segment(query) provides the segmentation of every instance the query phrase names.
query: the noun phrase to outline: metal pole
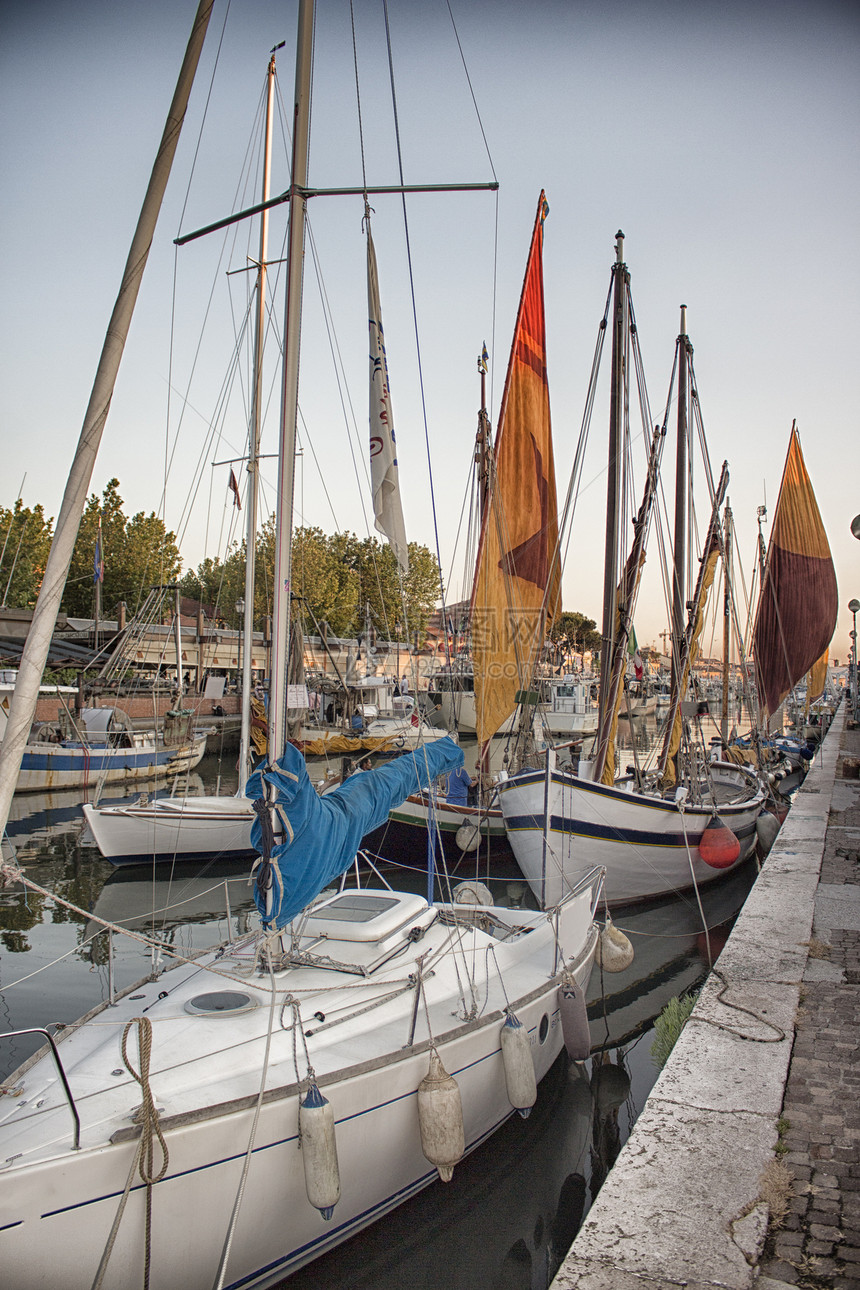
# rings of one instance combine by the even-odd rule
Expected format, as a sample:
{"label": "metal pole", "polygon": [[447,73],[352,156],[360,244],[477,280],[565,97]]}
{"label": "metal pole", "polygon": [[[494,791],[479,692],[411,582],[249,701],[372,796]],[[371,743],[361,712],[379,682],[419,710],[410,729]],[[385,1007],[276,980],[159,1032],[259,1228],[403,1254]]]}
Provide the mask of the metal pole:
{"label": "metal pole", "polygon": [[293,121],[293,147],[289,236],[287,259],[287,286],[284,337],[284,356],[277,506],[278,515],[274,579],[274,605],[269,714],[268,755],[271,764],[278,760],[285,746],[290,617],[291,571],[291,547],[297,414],[306,198],[300,194],[307,181],[314,17],[313,0],[301,0],[298,25],[296,76]]}
{"label": "metal pole", "polygon": [[[259,486],[259,457],[262,422],[262,375],[266,317],[266,286],[268,239],[268,210],[264,210],[261,217],[256,308],[253,413],[248,467],[245,582],[244,599],[244,650],[242,654],[243,685],[241,703],[241,725],[239,767],[239,791],[243,791],[250,772],[251,688],[250,681],[253,663],[253,639],[255,583],[255,551]],[[262,186],[263,202],[267,201],[270,188],[273,113],[275,82],[275,54],[273,50],[267,72],[267,99]]]}
{"label": "metal pole", "polygon": [[30,729],[83,510],[139,288],[175,152],[214,0],[200,0],[176,87],[107,333],[77,448],[67,484],[28,637],[19,667],[19,673],[0,753],[0,835],[5,826]]}

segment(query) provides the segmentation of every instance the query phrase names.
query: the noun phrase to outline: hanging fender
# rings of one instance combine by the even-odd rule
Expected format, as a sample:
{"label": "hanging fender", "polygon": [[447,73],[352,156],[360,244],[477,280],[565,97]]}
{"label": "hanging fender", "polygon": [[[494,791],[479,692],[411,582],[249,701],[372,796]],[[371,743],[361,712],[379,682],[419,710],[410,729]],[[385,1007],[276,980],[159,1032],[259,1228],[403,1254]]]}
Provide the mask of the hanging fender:
{"label": "hanging fender", "polygon": [[306,1192],[310,1203],[320,1211],[324,1220],[330,1220],[335,1205],[340,1198],[340,1182],[336,1143],[334,1115],[331,1104],[321,1093],[316,1084],[312,1082],[299,1107],[299,1130],[304,1169]]}
{"label": "hanging fender", "polygon": [[531,1048],[527,1031],[512,1011],[508,1012],[501,1030],[501,1047],[508,1098],[511,1104],[523,1118],[527,1118],[537,1098],[537,1086]]}

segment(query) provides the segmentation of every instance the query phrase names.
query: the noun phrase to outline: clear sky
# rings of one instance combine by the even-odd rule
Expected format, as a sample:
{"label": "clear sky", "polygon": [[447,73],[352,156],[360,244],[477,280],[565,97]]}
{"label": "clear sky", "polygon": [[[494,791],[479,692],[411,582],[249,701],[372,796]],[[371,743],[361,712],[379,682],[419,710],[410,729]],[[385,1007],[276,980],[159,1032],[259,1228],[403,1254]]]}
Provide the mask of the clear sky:
{"label": "clear sky", "polygon": [[[792,419],[796,420],[836,563],[841,609],[832,652],[845,659],[851,596],[860,597],[860,547],[848,529],[860,506],[856,333],[860,110],[860,12],[856,3],[662,3],[451,0],[478,117],[444,0],[390,0],[390,28],[405,183],[500,181],[500,193],[410,198],[408,207],[415,304],[440,549],[452,597],[461,592],[464,542],[454,552],[471,461],[478,393],[475,359],[485,339],[492,356],[493,410],[498,404],[538,194],[545,187],[550,205],[544,252],[549,372],[560,493],[564,491],[580,426],[593,347],[607,291],[616,229],[623,229],[652,411],[662,414],[683,301],[712,459],[731,464],[730,495],[747,578],[753,565],[756,506],[775,502]],[[0,1],[0,155],[2,159],[0,397],[4,459],[0,504],[12,505],[25,472],[24,501],[56,514],[140,204],[196,6],[193,0]],[[284,39],[278,62],[282,99],[292,102],[296,4],[286,0],[218,0],[94,476],[94,491],[117,475],[128,511],[162,509],[189,565],[218,550],[235,515],[226,508],[226,469],[208,463],[242,454],[243,399],[221,394],[249,274],[225,275],[256,253],[256,229],[207,239],[175,253],[171,239],[256,199],[241,181],[271,46]],[[311,202],[311,225],[320,271],[308,260],[300,397],[303,424],[298,521],[368,532],[341,409],[348,400],[363,445],[367,413],[366,301],[360,201],[338,198]],[[400,199],[374,199],[374,223],[408,537],[436,547]],[[348,0],[324,0],[318,16],[310,179],[321,186],[362,182]],[[396,183],[398,172],[381,2],[356,0],[364,146],[369,184]],[[600,395],[588,452],[583,493],[564,578],[564,603],[601,620],[606,398]],[[666,621],[653,547],[636,625],[640,643],[655,643]],[[319,284],[325,292],[346,378],[335,380]],[[284,207],[272,217],[270,257],[279,256],[286,220]],[[288,185],[283,146],[275,148],[274,191]],[[262,450],[273,452],[275,393]],[[206,438],[223,405],[220,442]],[[203,462],[190,519],[186,502]],[[272,319],[280,330],[283,305],[276,295]],[[210,293],[209,329],[199,340]]]}

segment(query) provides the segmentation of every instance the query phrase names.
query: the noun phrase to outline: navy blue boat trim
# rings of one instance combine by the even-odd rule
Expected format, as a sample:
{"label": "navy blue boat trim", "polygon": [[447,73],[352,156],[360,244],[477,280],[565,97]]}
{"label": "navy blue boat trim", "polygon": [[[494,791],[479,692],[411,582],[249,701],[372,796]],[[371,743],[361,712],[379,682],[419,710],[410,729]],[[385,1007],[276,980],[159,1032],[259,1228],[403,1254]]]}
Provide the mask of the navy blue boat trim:
{"label": "navy blue boat trim", "polygon": [[[688,844],[697,846],[703,830],[688,830],[686,838],[683,831],[670,833],[633,829],[624,829],[608,825],[592,823],[554,815],[550,821],[551,832],[595,840],[618,842],[642,847],[659,846],[685,849]],[[540,830],[540,822],[531,815],[511,816],[507,821],[508,833]],[[741,842],[755,831],[755,820],[747,825],[736,827],[729,823],[735,835]]]}

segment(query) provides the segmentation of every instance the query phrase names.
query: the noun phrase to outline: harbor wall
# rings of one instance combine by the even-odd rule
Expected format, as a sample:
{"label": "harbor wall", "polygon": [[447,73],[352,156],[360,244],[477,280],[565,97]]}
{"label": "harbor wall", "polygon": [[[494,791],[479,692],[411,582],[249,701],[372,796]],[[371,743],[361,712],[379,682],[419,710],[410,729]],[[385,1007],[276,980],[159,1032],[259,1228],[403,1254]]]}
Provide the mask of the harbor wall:
{"label": "harbor wall", "polygon": [[552,1285],[552,1290],[665,1290],[679,1286],[747,1290],[757,1281],[769,1218],[762,1177],[775,1151],[812,937],[813,918],[846,710],[836,717],[688,1021]]}

